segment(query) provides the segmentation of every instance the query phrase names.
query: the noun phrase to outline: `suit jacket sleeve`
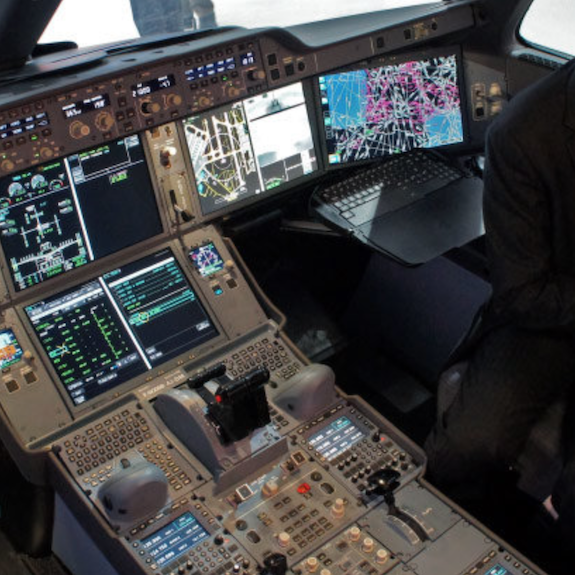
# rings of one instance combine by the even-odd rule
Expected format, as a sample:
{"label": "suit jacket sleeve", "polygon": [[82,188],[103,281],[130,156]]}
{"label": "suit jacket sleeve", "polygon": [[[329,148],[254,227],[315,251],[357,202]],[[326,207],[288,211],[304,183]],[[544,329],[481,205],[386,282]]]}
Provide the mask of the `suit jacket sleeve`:
{"label": "suit jacket sleeve", "polygon": [[534,148],[501,125],[490,131],[487,143],[487,160],[485,178],[484,212],[488,253],[493,289],[492,310],[499,319],[523,328],[575,330],[575,278],[557,272],[554,265],[553,251],[551,190],[546,190],[543,175],[528,153]]}

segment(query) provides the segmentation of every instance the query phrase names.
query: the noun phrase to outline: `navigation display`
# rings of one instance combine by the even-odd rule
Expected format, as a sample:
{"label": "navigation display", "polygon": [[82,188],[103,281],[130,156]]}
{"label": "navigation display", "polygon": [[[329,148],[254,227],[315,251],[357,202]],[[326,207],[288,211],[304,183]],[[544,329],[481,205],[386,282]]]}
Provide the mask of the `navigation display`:
{"label": "navigation display", "polygon": [[17,291],[23,290],[53,277],[120,250],[162,232],[162,226],[139,136],[131,136],[4,178],[0,180],[0,240]]}
{"label": "navigation display", "polygon": [[302,84],[297,83],[183,120],[184,129],[195,175],[197,191],[203,213],[207,214],[222,209],[231,204],[271,190],[317,170],[317,161]]}
{"label": "navigation display", "polygon": [[318,77],[328,163],[332,165],[376,158],[392,154],[406,152],[415,148],[435,148],[463,142],[462,108],[458,76],[458,64],[456,55],[431,57],[378,67],[332,74]]}
{"label": "navigation display", "polygon": [[175,520],[141,541],[142,548],[160,569],[167,563],[176,559],[205,539],[209,537],[209,533],[202,527],[192,513],[186,512]]}
{"label": "navigation display", "polygon": [[320,453],[325,458],[330,461],[346,451],[356,443],[365,437],[364,433],[348,418],[344,416],[334,421],[315,434],[309,439],[308,443]]}
{"label": "navigation display", "polygon": [[79,405],[122,383],[155,367],[217,336],[218,332],[191,287],[171,251],[166,249],[110,272],[72,289],[26,307],[25,311],[53,366],[74,404]]}
{"label": "navigation display", "polygon": [[202,277],[208,277],[220,271],[224,268],[224,262],[219,252],[212,241],[195,249],[194,249],[189,252],[190,259]]}

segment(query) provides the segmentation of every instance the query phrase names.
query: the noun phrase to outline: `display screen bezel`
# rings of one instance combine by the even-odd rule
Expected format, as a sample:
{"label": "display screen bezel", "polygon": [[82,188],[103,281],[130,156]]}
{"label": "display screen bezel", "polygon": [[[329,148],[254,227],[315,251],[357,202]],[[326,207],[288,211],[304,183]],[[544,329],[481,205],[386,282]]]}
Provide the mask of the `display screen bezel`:
{"label": "display screen bezel", "polygon": [[[66,286],[44,291],[34,297],[29,297],[15,306],[16,312],[45,368],[49,373],[60,396],[72,413],[80,413],[94,408],[141,386],[145,383],[181,366],[186,361],[190,361],[201,355],[220,346],[227,338],[225,331],[215,312],[206,299],[202,290],[193,276],[192,265],[182,253],[179,244],[173,240],[138,252],[137,256],[130,258],[116,256],[113,262],[99,269],[99,273],[84,273],[83,277],[72,283],[68,282]],[[199,301],[218,333],[215,337],[162,363],[157,365],[152,369],[125,381],[78,405],[73,402],[65,386],[52,363],[47,357],[44,347],[24,308],[41,300],[47,300],[61,293],[80,286],[122,266],[162,251],[166,248],[170,248],[172,253]]]}
{"label": "display screen bezel", "polygon": [[469,114],[465,80],[465,64],[462,50],[460,45],[451,45],[446,47],[425,49],[414,51],[402,52],[394,55],[377,57],[362,61],[352,65],[319,74],[313,79],[313,90],[321,159],[325,173],[354,168],[375,163],[399,156],[400,154],[392,154],[366,159],[329,164],[327,142],[325,134],[319,80],[320,76],[356,71],[368,68],[374,68],[437,57],[455,55],[457,63],[457,73],[462,124],[462,141],[435,148],[417,148],[417,149],[449,153],[467,149],[470,144],[470,137]]}
{"label": "display screen bezel", "polygon": [[[301,83],[305,101],[305,106],[309,121],[312,139],[316,156],[316,170],[276,187],[256,195],[251,195],[244,199],[240,199],[213,211],[203,212],[196,185],[196,180],[191,158],[188,148],[183,123],[190,115],[180,119],[177,123],[180,144],[184,154],[184,160],[190,176],[190,185],[193,205],[202,222],[208,222],[251,207],[263,205],[290,192],[300,191],[326,175],[320,145],[320,136],[316,119],[316,113],[312,79],[303,79],[291,83],[296,84]],[[278,89],[284,88],[292,84],[287,84],[269,89],[263,92],[243,97],[225,105],[230,105]],[[221,106],[216,106],[209,110],[205,110],[205,113],[216,110]]]}

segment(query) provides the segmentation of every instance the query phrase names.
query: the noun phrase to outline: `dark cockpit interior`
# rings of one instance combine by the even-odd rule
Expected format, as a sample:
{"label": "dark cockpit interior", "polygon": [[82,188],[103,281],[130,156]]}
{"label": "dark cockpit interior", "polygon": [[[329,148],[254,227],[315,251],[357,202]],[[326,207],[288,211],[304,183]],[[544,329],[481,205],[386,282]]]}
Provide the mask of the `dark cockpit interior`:
{"label": "dark cockpit interior", "polygon": [[[562,466],[558,425],[543,426],[532,435],[513,485],[497,485],[507,502],[500,508],[468,508],[437,487],[427,472],[426,437],[449,408],[464,376],[469,342],[492,292],[483,213],[486,134],[517,96],[562,67],[575,53],[555,24],[575,19],[574,9],[559,0],[465,0],[341,3],[305,8],[223,0],[118,0],[129,36],[81,43],[82,35],[121,27],[107,2],[89,8],[105,18],[82,23],[58,19],[68,0],[4,0],[0,14],[0,574],[19,575],[348,575],[542,575],[555,569],[546,541],[553,520],[531,512],[547,501]],[[236,25],[227,15],[244,12]]]}

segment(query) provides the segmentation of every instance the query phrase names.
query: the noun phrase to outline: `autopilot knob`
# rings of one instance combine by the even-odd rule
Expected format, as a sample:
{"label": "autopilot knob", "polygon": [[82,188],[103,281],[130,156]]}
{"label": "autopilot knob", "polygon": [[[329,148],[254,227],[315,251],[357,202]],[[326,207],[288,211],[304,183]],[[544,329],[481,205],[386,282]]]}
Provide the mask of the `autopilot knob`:
{"label": "autopilot knob", "polygon": [[257,69],[253,69],[248,72],[247,76],[250,81],[257,81],[264,80],[266,76],[265,71]]}
{"label": "autopilot knob", "polygon": [[156,102],[149,100],[145,100],[147,101],[142,102],[140,106],[140,108],[143,114],[148,115],[150,114],[159,112],[161,108],[160,104]]}

